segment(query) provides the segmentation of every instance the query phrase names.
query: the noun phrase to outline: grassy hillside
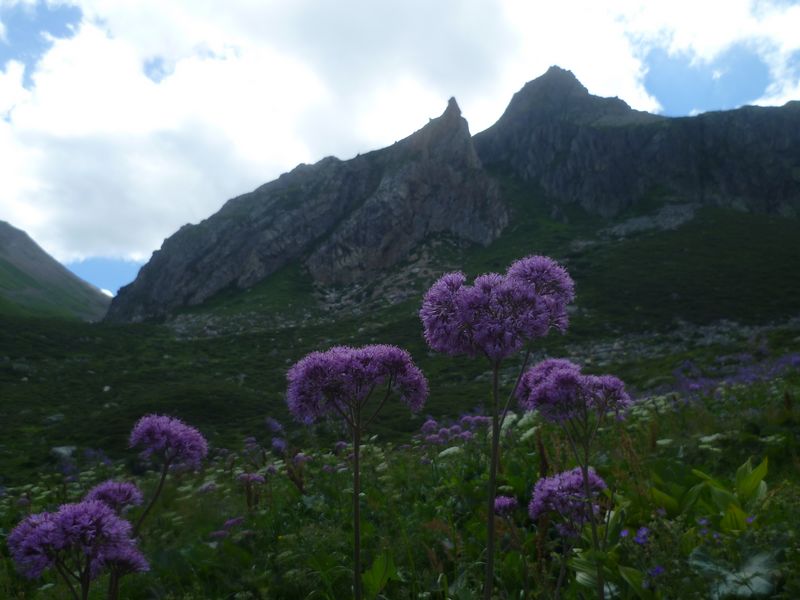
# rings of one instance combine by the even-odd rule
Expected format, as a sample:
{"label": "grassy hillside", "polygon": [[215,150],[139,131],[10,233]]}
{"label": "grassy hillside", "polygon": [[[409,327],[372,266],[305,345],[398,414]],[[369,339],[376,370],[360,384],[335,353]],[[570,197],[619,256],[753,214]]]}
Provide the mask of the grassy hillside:
{"label": "grassy hillside", "polygon": [[77,277],[47,254],[23,232],[0,220],[0,314],[9,316],[36,317],[55,317],[85,320],[99,320],[104,315],[110,300],[97,289]]}
{"label": "grassy hillside", "polygon": [[[130,425],[140,414],[155,411],[179,415],[205,429],[214,444],[232,444],[245,434],[261,431],[264,415],[287,418],[283,397],[286,368],[308,352],[338,344],[392,343],[407,347],[431,381],[432,397],[425,411],[435,415],[456,414],[485,400],[487,366],[480,361],[444,358],[427,352],[417,314],[422,294],[443,269],[461,268],[471,275],[490,270],[504,270],[511,260],[530,253],[547,253],[565,262],[576,283],[578,295],[568,334],[548,337],[535,347],[537,355],[570,356],[594,370],[613,371],[641,390],[674,385],[674,370],[687,359],[712,366],[720,355],[757,352],[774,357],[800,349],[800,334],[791,318],[800,315],[800,250],[797,221],[707,208],[676,230],[644,232],[621,240],[603,233],[610,223],[588,217],[575,208],[553,220],[547,199],[506,181],[515,214],[507,234],[487,248],[465,246],[449,239],[431,240],[429,248],[385,278],[393,284],[377,281],[349,290],[318,290],[299,266],[284,269],[247,292],[220,294],[206,305],[187,311],[172,325],[115,326],[24,318],[20,313],[2,318],[0,330],[0,472],[9,481],[51,459],[50,448],[63,445],[91,446],[121,457]],[[420,423],[397,408],[387,407],[377,430],[386,436],[402,436]],[[735,320],[739,325],[718,324],[721,319]],[[576,238],[593,243],[575,246]]]}

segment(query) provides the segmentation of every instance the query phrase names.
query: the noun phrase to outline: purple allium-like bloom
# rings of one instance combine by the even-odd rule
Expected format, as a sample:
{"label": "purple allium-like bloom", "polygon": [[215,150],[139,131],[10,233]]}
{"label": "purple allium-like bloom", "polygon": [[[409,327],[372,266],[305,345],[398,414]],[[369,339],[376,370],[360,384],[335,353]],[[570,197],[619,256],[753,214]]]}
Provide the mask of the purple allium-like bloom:
{"label": "purple allium-like bloom", "polygon": [[118,517],[108,505],[99,501],[84,501],[79,503],[62,505],[57,512],[32,515],[23,520],[8,536],[8,547],[20,573],[31,579],[39,577],[43,571],[58,561],[63,563],[74,572],[84,572],[93,579],[103,569],[105,557],[122,552],[132,544],[130,523]]}
{"label": "purple allium-like bloom", "polygon": [[226,520],[223,525],[223,529],[227,530],[240,525],[245,521],[244,517],[236,517]]}
{"label": "purple allium-like bloom", "polygon": [[282,434],[284,431],[284,427],[280,422],[275,419],[271,417],[267,417],[265,422],[266,426],[270,433],[275,434]]}
{"label": "purple allium-like bloom", "polygon": [[546,419],[552,422],[563,422],[570,419],[582,417],[587,410],[602,415],[613,411],[620,417],[632,403],[620,380],[610,375],[597,376],[581,374],[579,367],[570,361],[562,359],[547,359],[528,370],[523,376],[517,391],[517,397],[521,406],[527,410],[537,410]]}
{"label": "purple allium-like bloom", "polygon": [[[529,514],[532,520],[536,520],[544,513],[555,513],[567,522],[569,527],[561,532],[577,532],[589,519],[589,501],[586,497],[581,469],[577,468],[548,477],[540,479],[534,486],[532,499],[529,505]],[[589,469],[588,473],[590,490],[592,495],[591,504],[594,513],[599,512],[599,506],[593,502],[602,490],[606,488],[605,482],[595,473],[593,469]]]}
{"label": "purple allium-like bloom", "polygon": [[432,434],[425,437],[424,440],[426,444],[435,445],[439,445],[439,444],[443,443],[443,441],[441,437],[437,434]]}
{"label": "purple allium-like bloom", "polygon": [[203,494],[211,493],[217,489],[216,483],[212,481],[209,481],[202,484],[197,490],[198,493]]}
{"label": "purple allium-like bloom", "polygon": [[130,446],[135,447],[139,446],[143,447],[142,456],[146,458],[154,454],[173,464],[199,467],[208,452],[207,442],[199,431],[178,419],[162,415],[147,415],[139,420],[135,425],[130,436]]}
{"label": "purple allium-like bloom", "polygon": [[494,503],[494,508],[495,514],[502,516],[506,516],[512,513],[518,506],[518,502],[514,497],[506,496],[496,496]]}
{"label": "purple allium-like bloom", "polygon": [[271,446],[274,452],[280,455],[282,455],[286,453],[288,449],[288,442],[283,438],[278,437],[274,437],[271,442]]}
{"label": "purple allium-like bloom", "polygon": [[248,485],[264,484],[266,480],[263,475],[256,473],[241,473],[237,478],[238,482]]}
{"label": "purple allium-like bloom", "polygon": [[229,536],[229,532],[225,530],[216,530],[218,531],[213,531],[209,533],[209,537],[216,540],[223,539]]}
{"label": "purple allium-like bloom", "polygon": [[463,441],[469,441],[473,439],[475,435],[472,431],[462,431],[464,432],[460,433],[458,437]]}
{"label": "purple allium-like bloom", "polygon": [[324,352],[313,352],[296,363],[288,372],[287,404],[294,417],[304,423],[310,423],[327,414],[349,413],[351,408],[363,405],[373,389],[391,381],[392,388],[410,408],[414,412],[421,409],[428,392],[427,382],[421,371],[415,366],[408,352],[397,347],[388,345],[371,345],[358,348],[343,346],[334,347]]}
{"label": "purple allium-like bloom", "polygon": [[92,578],[97,577],[103,569],[113,570],[118,576],[127,574],[144,572],[149,571],[150,567],[148,562],[132,539],[128,543],[124,543],[112,545],[102,550],[99,554],[98,559],[92,566]]}
{"label": "purple allium-like bloom", "polygon": [[308,462],[312,460],[312,457],[302,452],[298,452],[292,459],[293,465],[297,466],[301,466]]}
{"label": "purple allium-like bloom", "polygon": [[110,480],[99,484],[91,489],[87,493],[84,500],[88,501],[95,500],[104,502],[116,512],[119,513],[128,507],[142,504],[143,500],[143,494],[135,484],[128,482],[117,482]]}
{"label": "purple allium-like bloom", "polygon": [[338,455],[339,454],[344,451],[348,449],[349,445],[349,443],[345,441],[340,440],[335,443],[334,448],[334,453]]}
{"label": "purple allium-like bloom", "polygon": [[472,285],[465,285],[466,277],[461,273],[448,273],[441,277],[426,293],[419,313],[424,327],[425,338],[431,349],[451,355],[485,356],[496,363],[520,349],[528,340],[546,335],[551,328],[565,331],[567,324],[566,306],[574,297],[574,284],[565,270],[548,257],[532,256],[517,261],[510,266],[505,276],[493,273],[478,276]]}
{"label": "purple allium-like bloom", "polygon": [[439,425],[437,421],[429,417],[423,424],[420,429],[423,434],[432,434],[438,431]]}

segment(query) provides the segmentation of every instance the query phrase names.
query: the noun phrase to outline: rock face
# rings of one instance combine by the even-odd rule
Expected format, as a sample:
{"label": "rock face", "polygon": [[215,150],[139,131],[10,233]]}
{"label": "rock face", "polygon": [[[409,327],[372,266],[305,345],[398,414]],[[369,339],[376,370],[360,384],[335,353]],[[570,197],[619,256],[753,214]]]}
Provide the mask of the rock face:
{"label": "rock face", "polygon": [[318,283],[345,284],[364,279],[396,264],[429,235],[443,232],[484,245],[497,238],[510,219],[489,172],[509,172],[543,190],[554,200],[553,215],[564,214],[559,203],[577,203],[590,213],[611,217],[649,197],[680,201],[684,206],[709,204],[789,216],[800,214],[800,101],[778,108],[751,107],[684,118],[667,118],[631,109],[622,99],[593,97],[570,72],[553,66],[546,74],[526,84],[514,97],[496,124],[472,138],[453,98],[444,114],[407,138],[389,147],[344,162],[330,156],[313,165],[303,165],[250,193],[228,201],[219,212],[197,225],[186,225],[165,241],[133,283],[119,291],[107,314],[110,320],[129,321],[165,317],[179,307],[197,305],[225,288],[247,289],[289,262],[302,261]]}
{"label": "rock face", "polygon": [[221,290],[231,287],[246,289],[291,261],[304,260],[315,280],[325,283],[348,283],[394,265],[428,235],[445,232],[485,245],[498,236],[509,219],[496,185],[483,170],[468,129],[453,98],[444,113],[417,132],[387,148],[344,161],[329,157],[311,166],[303,165],[250,193],[228,201],[219,212],[197,225],[186,225],[163,243],[132,284],[121,289],[110,308],[108,320],[135,321],[165,316],[178,307],[199,304]]}
{"label": "rock face", "polygon": [[0,313],[20,314],[29,316],[68,317],[91,321],[102,320],[111,300],[98,289],[79,278],[49,255],[24,232],[0,220]]}
{"label": "rock face", "polygon": [[792,102],[780,108],[744,107],[737,110],[707,113],[687,118],[665,118],[633,110],[617,98],[602,98],[590,95],[571,72],[553,66],[545,75],[526,84],[515,96],[497,123],[474,138],[476,148],[484,166],[502,166],[527,181],[538,184],[555,200],[578,203],[589,212],[610,217],[653,193],[686,201],[789,215],[800,214],[800,102]]}

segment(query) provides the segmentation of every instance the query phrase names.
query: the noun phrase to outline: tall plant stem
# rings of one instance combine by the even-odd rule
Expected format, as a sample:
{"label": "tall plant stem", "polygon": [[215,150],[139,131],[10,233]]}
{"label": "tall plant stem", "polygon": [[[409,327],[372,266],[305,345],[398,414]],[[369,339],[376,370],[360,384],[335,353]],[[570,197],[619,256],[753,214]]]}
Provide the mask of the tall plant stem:
{"label": "tall plant stem", "polygon": [[355,600],[361,600],[362,596],[361,585],[361,567],[360,544],[360,443],[361,433],[360,414],[357,408],[353,420],[353,519],[354,541],[353,560],[354,558],[353,573],[353,592]]}
{"label": "tall plant stem", "polygon": [[490,467],[488,490],[487,521],[487,545],[486,566],[484,588],[484,600],[491,600],[493,586],[494,568],[495,519],[494,510],[496,483],[499,459],[499,451],[500,429],[498,388],[499,384],[499,363],[493,363],[492,401],[492,437]]}
{"label": "tall plant stem", "polygon": [[163,490],[163,488],[170,464],[170,460],[164,460],[160,479],[156,490],[147,506],[134,525],[132,532],[132,537],[135,538],[139,536],[140,530],[143,523],[149,513]]}

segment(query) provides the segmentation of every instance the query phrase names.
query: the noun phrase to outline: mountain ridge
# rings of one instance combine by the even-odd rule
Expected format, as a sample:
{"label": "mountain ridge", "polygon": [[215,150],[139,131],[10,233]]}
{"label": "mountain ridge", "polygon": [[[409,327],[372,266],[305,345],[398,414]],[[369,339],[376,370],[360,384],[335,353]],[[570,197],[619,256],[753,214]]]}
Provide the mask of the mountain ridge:
{"label": "mountain ridge", "polygon": [[25,315],[64,316],[93,321],[102,319],[110,303],[110,299],[97,288],[79,278],[49,255],[25,232],[4,221],[0,221],[0,304],[4,304],[3,311]]}
{"label": "mountain ridge", "polygon": [[592,96],[570,71],[552,66],[544,75],[525,84],[495,124],[472,137],[453,97],[442,115],[408,137],[388,147],[343,161],[329,156],[312,165],[302,165],[247,194],[231,199],[215,214],[198,224],[185,226],[165,241],[132,284],[121,289],[107,315],[111,321],[136,321],[165,318],[175,310],[202,303],[225,289],[248,289],[291,262],[299,261],[319,285],[351,284],[379,274],[405,258],[413,248],[429,236],[444,233],[484,246],[498,239],[512,215],[497,186],[496,173],[508,173],[532,188],[541,189],[560,215],[562,205],[575,204],[588,214],[610,219],[655,197],[661,202],[677,201],[789,216],[800,214],[800,102],[777,108],[750,107],[675,119],[634,110],[620,99]]}

